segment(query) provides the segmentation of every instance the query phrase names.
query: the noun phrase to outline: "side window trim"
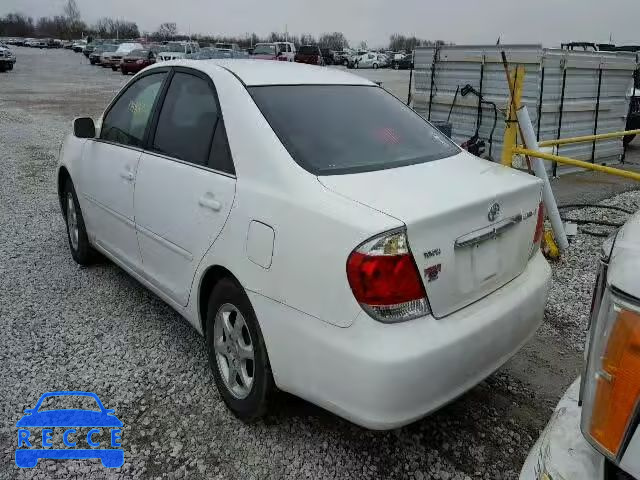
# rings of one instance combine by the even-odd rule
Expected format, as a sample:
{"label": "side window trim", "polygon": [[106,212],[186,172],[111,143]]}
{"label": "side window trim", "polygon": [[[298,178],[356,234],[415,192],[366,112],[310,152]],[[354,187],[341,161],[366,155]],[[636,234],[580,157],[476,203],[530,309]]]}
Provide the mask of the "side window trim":
{"label": "side window trim", "polygon": [[[154,113],[160,102],[160,96],[165,90],[167,86],[167,81],[171,72],[170,68],[157,68],[145,73],[129,82],[112,100],[105,110],[102,115],[102,125],[105,119],[122,96],[134,85],[143,78],[155,74],[164,73],[165,77],[158,96],[157,96],[152,109],[152,114],[145,130],[142,147],[134,147],[129,145],[125,145],[100,138],[93,139],[95,140],[127,148],[130,148],[142,150],[146,148],[149,133]],[[101,124],[100,135],[102,135],[102,126]]]}
{"label": "side window trim", "polygon": [[236,175],[231,173],[216,169],[210,167],[205,165],[201,165],[186,161],[173,157],[166,155],[162,153],[150,150],[144,150],[143,153],[160,158],[179,163],[189,166],[231,178],[236,179]]}
{"label": "side window trim", "polygon": [[[199,168],[226,176],[236,178],[235,169],[235,165],[228,140],[223,113],[221,109],[217,91],[211,78],[203,72],[187,67],[171,67],[153,110],[143,149],[146,153],[163,158]],[[220,125],[225,128],[226,148],[233,167],[234,173],[224,172],[210,167],[189,162],[158,152],[153,149],[153,144],[161,111],[170,85],[175,73],[182,73],[192,75],[205,81],[213,94],[218,114],[218,118],[209,143],[209,156],[213,147],[213,143],[216,132]]]}

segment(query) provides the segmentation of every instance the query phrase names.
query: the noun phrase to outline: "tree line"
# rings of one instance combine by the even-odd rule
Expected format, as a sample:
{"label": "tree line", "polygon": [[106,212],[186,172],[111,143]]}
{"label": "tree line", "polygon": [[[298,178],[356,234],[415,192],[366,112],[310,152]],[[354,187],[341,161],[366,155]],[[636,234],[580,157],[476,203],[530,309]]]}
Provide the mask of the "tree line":
{"label": "tree line", "polygon": [[106,38],[140,38],[140,32],[136,23],[107,17],[99,19],[94,25],[88,25],[81,17],[80,11],[75,0],[68,0],[60,14],[49,17],[42,17],[36,20],[21,13],[10,13],[0,19],[0,36],[15,37],[44,37],[71,40],[89,36],[94,36]]}
{"label": "tree line", "polygon": [[[281,41],[288,41],[298,45],[312,44],[338,51],[350,47],[343,32],[332,32],[324,33],[317,37],[308,33],[298,35],[285,33],[273,32],[266,36],[260,36],[255,33],[239,36],[193,35],[189,36],[179,34],[177,24],[173,22],[162,23],[155,32],[141,32],[135,22],[120,20],[108,17],[101,18],[91,26],[82,20],[76,0],[68,0],[60,15],[49,17],[42,17],[36,20],[19,13],[10,13],[0,19],[0,36],[15,37],[47,37],[71,40],[89,36],[97,38],[147,38],[154,41],[191,40],[212,44],[219,43],[236,43],[242,48],[249,48],[257,43]],[[405,36],[401,34],[392,34],[389,40],[388,48],[393,51],[411,51],[417,46],[431,46],[445,43],[440,40],[433,41],[420,39],[414,36]],[[363,41],[352,47],[363,50],[368,50],[367,43]]]}

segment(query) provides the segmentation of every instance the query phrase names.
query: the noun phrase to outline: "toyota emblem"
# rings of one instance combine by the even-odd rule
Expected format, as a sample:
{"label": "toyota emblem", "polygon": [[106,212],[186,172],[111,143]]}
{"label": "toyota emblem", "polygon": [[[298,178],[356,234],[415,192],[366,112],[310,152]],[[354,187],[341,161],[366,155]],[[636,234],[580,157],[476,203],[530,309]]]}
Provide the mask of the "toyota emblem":
{"label": "toyota emblem", "polygon": [[500,205],[496,202],[491,205],[488,212],[488,220],[492,222],[496,220],[499,217],[501,209]]}

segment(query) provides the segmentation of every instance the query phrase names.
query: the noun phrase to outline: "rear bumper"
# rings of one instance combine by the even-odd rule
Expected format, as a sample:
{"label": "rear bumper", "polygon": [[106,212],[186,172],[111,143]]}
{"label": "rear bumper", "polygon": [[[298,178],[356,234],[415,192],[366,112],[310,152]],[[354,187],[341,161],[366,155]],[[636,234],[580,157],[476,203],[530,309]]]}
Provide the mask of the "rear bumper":
{"label": "rear bumper", "polygon": [[439,321],[430,316],[395,325],[383,324],[375,321],[362,312],[349,328],[336,327],[257,294],[249,293],[264,335],[276,384],[281,388],[319,405],[355,423],[368,428],[381,430],[395,428],[415,421],[457,397],[495,371],[533,335],[541,322],[549,288],[550,268],[543,256],[538,253],[519,277],[483,299]]}
{"label": "rear bumper", "polygon": [[543,474],[547,474],[547,478],[560,479],[600,480],[604,479],[604,456],[594,450],[584,438],[580,429],[580,423],[581,409],[578,405],[580,379],[577,379],[569,388],[558,404],[547,426],[530,452],[520,473],[520,480],[537,480],[544,478]]}

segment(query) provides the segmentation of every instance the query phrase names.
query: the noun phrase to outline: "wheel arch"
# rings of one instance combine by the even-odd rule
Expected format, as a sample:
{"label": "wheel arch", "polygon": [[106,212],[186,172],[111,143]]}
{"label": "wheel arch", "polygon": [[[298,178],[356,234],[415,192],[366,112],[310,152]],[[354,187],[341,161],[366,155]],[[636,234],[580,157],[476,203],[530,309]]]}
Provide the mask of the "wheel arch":
{"label": "wheel arch", "polygon": [[65,184],[67,180],[71,181],[73,184],[73,181],[69,172],[65,166],[61,166],[58,171],[57,184],[57,192],[61,210],[65,215],[65,209],[63,197],[63,192]]}
{"label": "wheel arch", "polygon": [[198,289],[198,320],[203,334],[206,335],[206,322],[208,313],[209,299],[211,293],[220,280],[224,278],[231,278],[241,286],[241,284],[235,275],[225,267],[221,265],[211,265],[201,277]]}

